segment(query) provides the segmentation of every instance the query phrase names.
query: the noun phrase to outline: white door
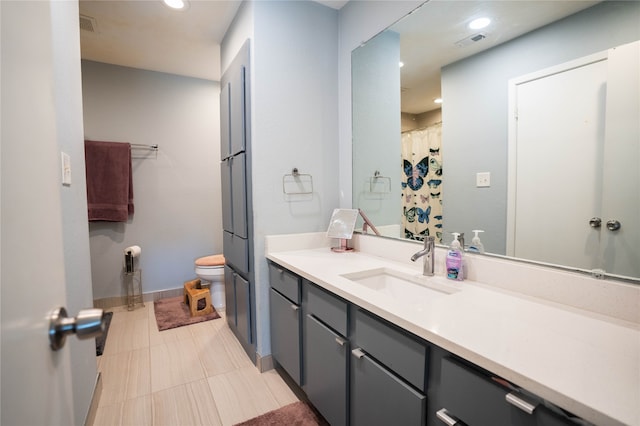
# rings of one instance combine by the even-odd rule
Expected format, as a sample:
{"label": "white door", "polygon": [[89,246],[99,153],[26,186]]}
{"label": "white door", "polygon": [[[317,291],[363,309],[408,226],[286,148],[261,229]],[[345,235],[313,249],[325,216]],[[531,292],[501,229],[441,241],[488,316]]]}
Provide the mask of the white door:
{"label": "white door", "polygon": [[[602,267],[605,271],[624,276],[640,277],[640,41],[610,49],[608,57],[607,117],[605,136],[606,140],[604,158],[604,199],[602,211],[602,240],[601,249],[603,262]],[[619,230],[608,230],[607,223],[611,221],[620,222]]]}
{"label": "white door", "polygon": [[[72,370],[84,362],[95,364],[95,357],[76,355],[68,341],[63,349],[55,352],[50,349],[48,335],[49,315],[55,307],[68,306],[68,295],[72,294],[80,283],[65,283],[63,228],[61,208],[61,187],[60,154],[57,137],[58,114],[69,112],[57,110],[55,106],[56,91],[61,89],[54,82],[54,56],[65,46],[54,46],[51,37],[56,16],[60,9],[48,2],[21,2],[1,1],[0,5],[1,27],[1,189],[1,284],[1,389],[0,424],[5,425],[71,425],[81,423],[77,413],[86,413],[88,406],[80,407],[74,394],[77,381]],[[72,120],[81,126],[81,115]],[[95,382],[95,376],[86,379]],[[77,20],[77,4],[74,19]]]}
{"label": "white door", "polygon": [[602,175],[607,67],[606,56],[599,56],[580,63],[573,63],[547,71],[541,75],[535,75],[516,85],[516,101],[517,115],[515,144],[510,146],[515,156],[515,197],[509,198],[515,202],[514,235],[511,256],[589,269],[599,267],[600,232],[589,227],[589,219],[601,216]]}
{"label": "white door", "polygon": [[[508,255],[587,269],[603,269],[610,274],[640,277],[640,226],[637,221],[640,216],[640,42],[635,42],[517,79],[513,83],[512,104],[515,108],[514,132],[510,137],[510,179],[510,201]],[[600,227],[590,227],[591,218],[600,220]]]}

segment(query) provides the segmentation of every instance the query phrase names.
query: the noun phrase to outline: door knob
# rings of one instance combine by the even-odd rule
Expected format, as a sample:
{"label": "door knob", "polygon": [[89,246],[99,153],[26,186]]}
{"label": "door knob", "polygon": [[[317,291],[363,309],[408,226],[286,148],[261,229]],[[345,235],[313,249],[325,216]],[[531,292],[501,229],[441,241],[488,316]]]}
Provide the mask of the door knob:
{"label": "door knob", "polygon": [[103,333],[105,328],[105,318],[103,310],[94,308],[81,310],[76,317],[68,318],[65,307],[61,307],[54,310],[50,318],[49,334],[50,346],[53,351],[57,351],[63,347],[68,334],[75,334],[81,340],[97,337]]}
{"label": "door knob", "polygon": [[594,217],[589,220],[589,225],[593,228],[599,228],[601,225],[601,218],[597,217]]}
{"label": "door knob", "polygon": [[607,229],[610,231],[616,231],[621,228],[621,224],[619,221],[615,220],[609,220],[606,225]]}

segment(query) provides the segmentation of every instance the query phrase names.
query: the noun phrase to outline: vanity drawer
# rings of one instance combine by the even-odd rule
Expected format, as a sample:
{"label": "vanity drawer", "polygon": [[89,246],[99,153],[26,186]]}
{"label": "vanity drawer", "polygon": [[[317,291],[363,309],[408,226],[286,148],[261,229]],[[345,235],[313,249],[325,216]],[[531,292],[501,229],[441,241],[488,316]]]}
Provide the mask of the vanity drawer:
{"label": "vanity drawer", "polygon": [[305,279],[304,281],[304,290],[306,293],[306,312],[312,314],[337,332],[343,336],[347,336],[347,303],[343,300],[318,287]]}
{"label": "vanity drawer", "polygon": [[491,379],[490,374],[484,374],[452,358],[443,358],[441,374],[441,401],[447,413],[469,425],[482,425],[509,426],[513,425],[534,426],[556,426],[572,424],[569,419],[552,412],[540,403],[540,399],[532,395],[524,395],[515,389],[511,389]]}
{"label": "vanity drawer", "polygon": [[269,278],[271,287],[295,303],[300,305],[300,277],[274,263],[269,263]]}
{"label": "vanity drawer", "polygon": [[376,317],[357,308],[355,315],[355,336],[356,344],[373,357],[407,381],[420,390],[425,391],[427,386],[427,367],[428,347],[423,343],[411,337],[405,332]]}

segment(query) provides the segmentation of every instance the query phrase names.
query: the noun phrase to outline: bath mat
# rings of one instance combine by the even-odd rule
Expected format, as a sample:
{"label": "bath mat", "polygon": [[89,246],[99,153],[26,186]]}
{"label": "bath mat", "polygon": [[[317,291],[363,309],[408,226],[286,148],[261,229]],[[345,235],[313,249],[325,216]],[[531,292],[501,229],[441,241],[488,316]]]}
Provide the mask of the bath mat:
{"label": "bath mat", "polygon": [[220,315],[216,312],[215,307],[212,313],[205,315],[191,317],[188,305],[184,304],[184,295],[176,297],[161,299],[154,302],[154,308],[158,329],[160,331],[220,318]]}
{"label": "bath mat", "polygon": [[101,356],[103,353],[110,324],[114,312],[105,312],[104,315],[105,324],[105,328],[102,334],[95,338],[96,344],[96,356]]}
{"label": "bath mat", "polygon": [[306,403],[302,401],[298,401],[275,410],[271,411],[259,416],[236,425],[234,426],[278,426],[285,425],[308,426],[328,426],[328,423],[320,416]]}

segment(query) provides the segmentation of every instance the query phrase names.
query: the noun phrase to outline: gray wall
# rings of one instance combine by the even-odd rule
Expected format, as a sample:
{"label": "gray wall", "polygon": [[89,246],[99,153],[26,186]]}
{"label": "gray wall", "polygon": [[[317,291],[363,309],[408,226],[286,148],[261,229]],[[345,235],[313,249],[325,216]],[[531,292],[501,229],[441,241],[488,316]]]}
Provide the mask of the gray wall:
{"label": "gray wall", "polygon": [[353,50],[401,18],[424,2],[420,0],[405,1],[391,0],[381,1],[350,1],[340,10],[339,17],[338,83],[339,91],[338,97],[339,127],[338,131],[339,145],[338,149],[339,199],[340,207],[350,208],[352,204],[352,117],[351,54]]}
{"label": "gray wall", "polygon": [[[264,236],[272,234],[323,231],[327,228],[331,212],[338,205],[337,144],[338,111],[337,62],[338,36],[338,12],[314,2],[259,1],[243,3],[223,42],[221,51],[223,72],[245,39],[251,38],[252,76],[252,172],[255,267],[257,353],[262,356],[270,354],[268,279],[267,263],[264,254]],[[313,196],[288,198],[283,195],[282,178],[294,168],[313,177]]]}
{"label": "gray wall", "polygon": [[210,81],[87,61],[82,61],[82,68],[85,135],[86,139],[160,145],[156,156],[152,151],[133,149],[132,154],[135,214],[126,223],[90,222],[90,246],[94,298],[99,299],[125,295],[122,278],[123,249],[131,245],[139,245],[142,249],[140,265],[143,271],[143,289],[144,293],[181,287],[184,281],[195,277],[193,261],[198,257],[222,252],[222,232],[220,198],[219,143],[219,83]]}
{"label": "gray wall", "polygon": [[[444,202],[444,231],[465,232],[470,242],[471,229],[485,229],[482,238],[486,251],[505,254],[506,246],[507,191],[507,136],[508,80],[512,78],[626,43],[640,39],[640,2],[605,2],[587,10],[480,54],[442,68],[442,94],[446,102],[443,108],[443,156],[446,162],[446,175],[443,192],[449,194]],[[491,188],[475,188],[475,173],[491,171]],[[541,168],[544,163],[543,154],[540,159]]]}
{"label": "gray wall", "polygon": [[[402,213],[400,199],[401,164],[400,83],[400,38],[398,32],[386,31],[352,52],[352,73],[359,76],[352,86],[353,107],[352,111],[353,123],[353,149],[359,160],[354,163],[352,173],[354,185],[353,189],[354,205],[362,209],[370,220],[377,226],[393,225],[401,222]],[[371,179],[376,171],[390,180],[380,180],[378,185],[371,187]],[[358,222],[362,227],[362,220],[358,218]]]}

